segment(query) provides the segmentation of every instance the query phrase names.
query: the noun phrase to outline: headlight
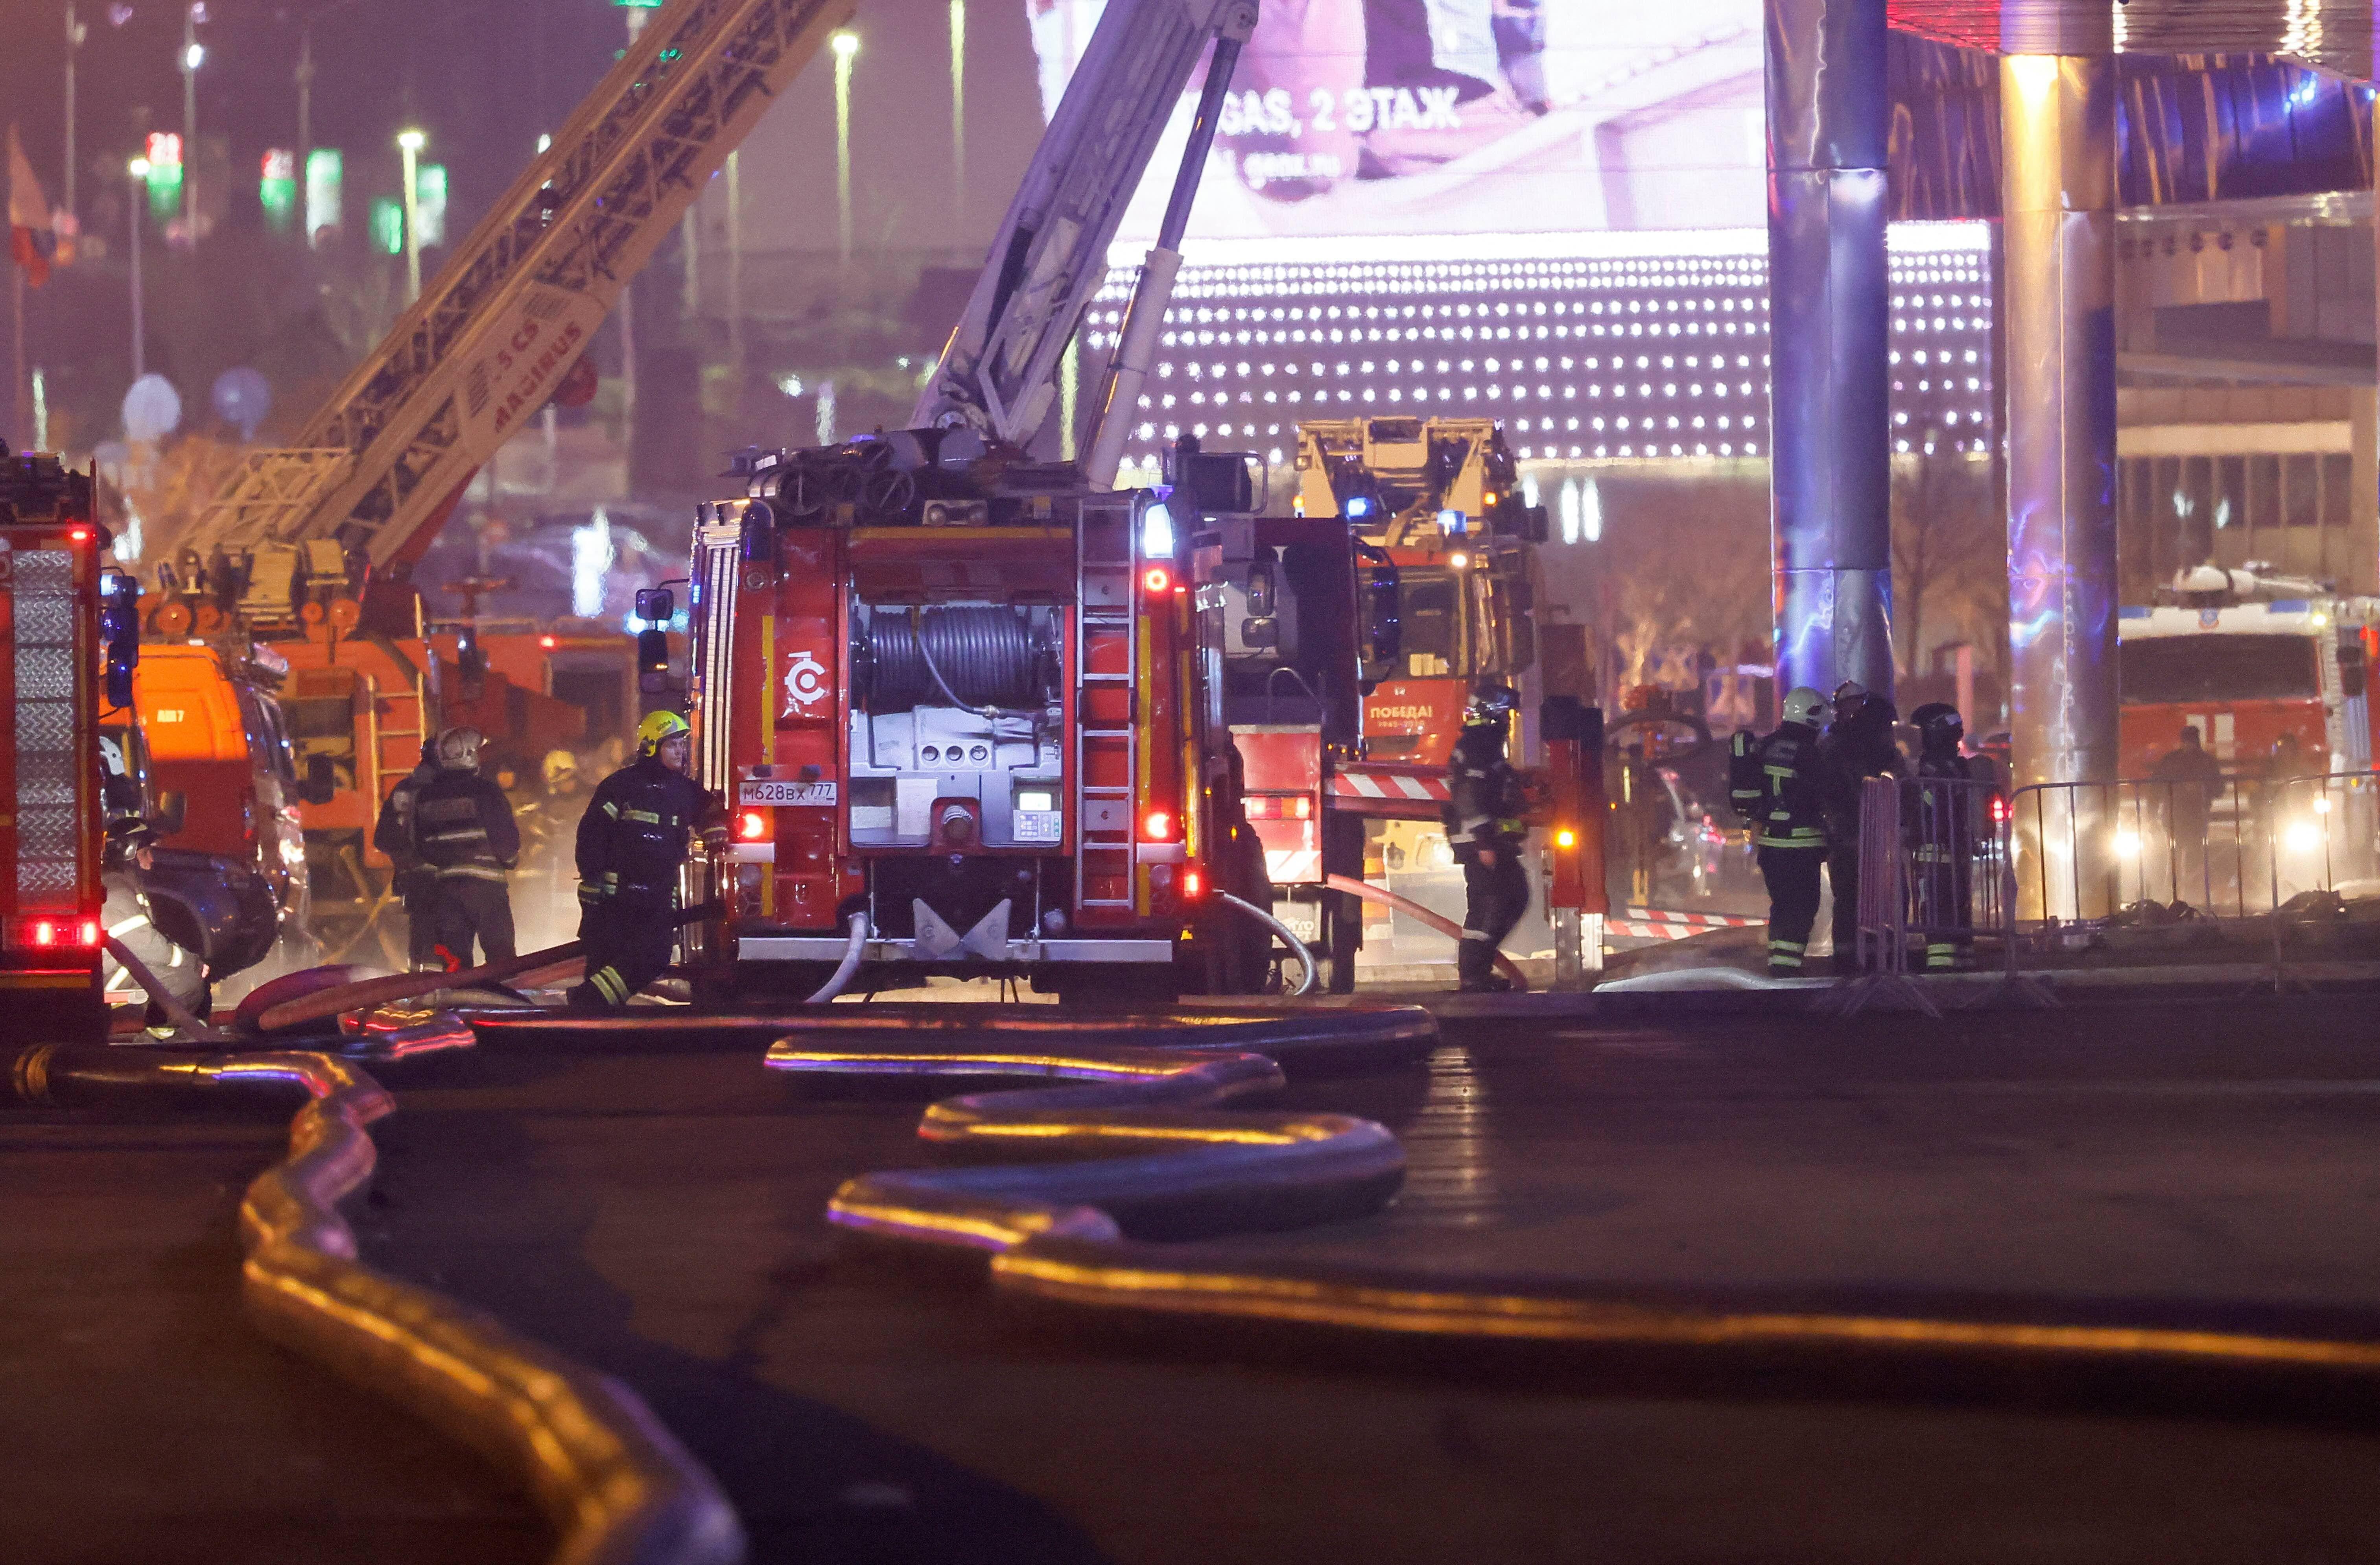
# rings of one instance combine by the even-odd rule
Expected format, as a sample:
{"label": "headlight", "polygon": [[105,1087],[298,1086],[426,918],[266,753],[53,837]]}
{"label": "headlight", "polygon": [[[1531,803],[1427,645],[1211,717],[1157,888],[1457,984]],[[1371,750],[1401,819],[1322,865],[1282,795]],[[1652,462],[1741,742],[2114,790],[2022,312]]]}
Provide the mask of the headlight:
{"label": "headlight", "polygon": [[2119,857],[2130,860],[2138,858],[2142,850],[2142,839],[2136,831],[2130,829],[2119,829],[2115,835],[2113,847]]}

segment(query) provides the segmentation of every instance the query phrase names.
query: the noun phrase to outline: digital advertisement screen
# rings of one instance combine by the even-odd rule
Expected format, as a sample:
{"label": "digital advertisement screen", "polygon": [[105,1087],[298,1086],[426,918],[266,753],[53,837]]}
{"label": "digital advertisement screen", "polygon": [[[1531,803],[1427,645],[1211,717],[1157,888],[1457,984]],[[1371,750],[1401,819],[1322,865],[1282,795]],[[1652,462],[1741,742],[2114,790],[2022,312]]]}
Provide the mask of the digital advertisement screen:
{"label": "digital advertisement screen", "polygon": [[[1671,0],[1657,5],[1605,0],[1265,0],[1257,31],[1239,62],[1189,231],[1193,239],[1742,228],[1763,223],[1761,8],[1755,0]],[[1045,117],[1055,106],[1103,8],[1103,0],[1029,0]],[[1203,64],[1185,94],[1122,230],[1125,241],[1151,237],[1184,143]]]}

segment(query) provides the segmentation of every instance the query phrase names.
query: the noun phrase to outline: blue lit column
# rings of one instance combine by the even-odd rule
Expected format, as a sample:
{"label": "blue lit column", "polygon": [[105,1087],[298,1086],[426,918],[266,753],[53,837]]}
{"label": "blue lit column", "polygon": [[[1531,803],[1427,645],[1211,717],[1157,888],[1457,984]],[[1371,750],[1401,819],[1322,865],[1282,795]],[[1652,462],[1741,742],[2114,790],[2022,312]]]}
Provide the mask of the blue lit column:
{"label": "blue lit column", "polygon": [[2110,54],[2085,55],[2070,44],[2059,52],[2013,55],[2002,61],[2005,287],[2009,535],[2014,772],[2019,784],[2115,777],[2118,749],[2115,611],[2117,603],[2114,166],[2115,77]]}
{"label": "blue lit column", "polygon": [[1779,688],[1831,689],[1847,678],[1880,692],[1891,691],[1888,273],[1886,242],[1888,98],[1885,0],[1767,0],[1766,28],[1771,385],[1772,544]]}

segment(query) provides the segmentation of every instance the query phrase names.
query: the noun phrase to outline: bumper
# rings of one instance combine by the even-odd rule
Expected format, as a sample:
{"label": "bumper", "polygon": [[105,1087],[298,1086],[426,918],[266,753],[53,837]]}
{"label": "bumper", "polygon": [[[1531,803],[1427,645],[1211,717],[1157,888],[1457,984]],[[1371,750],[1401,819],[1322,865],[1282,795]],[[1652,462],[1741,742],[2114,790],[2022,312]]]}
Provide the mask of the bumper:
{"label": "bumper", "polygon": [[[1058,938],[1009,940],[1005,961],[1021,964],[1112,963],[1128,964],[1166,964],[1172,960],[1174,945],[1171,939],[1097,938]],[[738,961],[840,962],[849,948],[847,936],[744,935],[737,942]],[[920,957],[909,939],[870,939],[866,946],[863,960],[872,962],[935,961],[945,965],[954,960],[949,954],[934,958]]]}

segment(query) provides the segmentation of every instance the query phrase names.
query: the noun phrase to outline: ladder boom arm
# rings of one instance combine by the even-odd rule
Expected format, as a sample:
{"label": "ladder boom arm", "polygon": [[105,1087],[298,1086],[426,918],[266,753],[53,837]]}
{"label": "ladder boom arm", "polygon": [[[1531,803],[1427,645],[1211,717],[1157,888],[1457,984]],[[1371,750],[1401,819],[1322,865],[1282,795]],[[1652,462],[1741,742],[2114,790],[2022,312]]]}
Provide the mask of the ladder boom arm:
{"label": "ladder boom arm", "polygon": [[599,86],[463,244],[288,449],[252,452],[225,491],[159,556],[194,548],[202,560],[214,551],[329,537],[364,552],[376,569],[401,557],[450,495],[550,397],[625,287],[770,104],[853,12],[855,0],[668,0]]}
{"label": "ladder boom arm", "polygon": [[1023,445],[1041,427],[1055,394],[1062,357],[1090,301],[1105,282],[1109,246],[1183,92],[1210,42],[1218,51],[1202,110],[1167,216],[1170,228],[1177,208],[1184,220],[1211,140],[1214,107],[1257,17],[1256,0],[1110,0],[994,241],[971,299],[912,418],[918,426],[965,424],[996,440]]}

